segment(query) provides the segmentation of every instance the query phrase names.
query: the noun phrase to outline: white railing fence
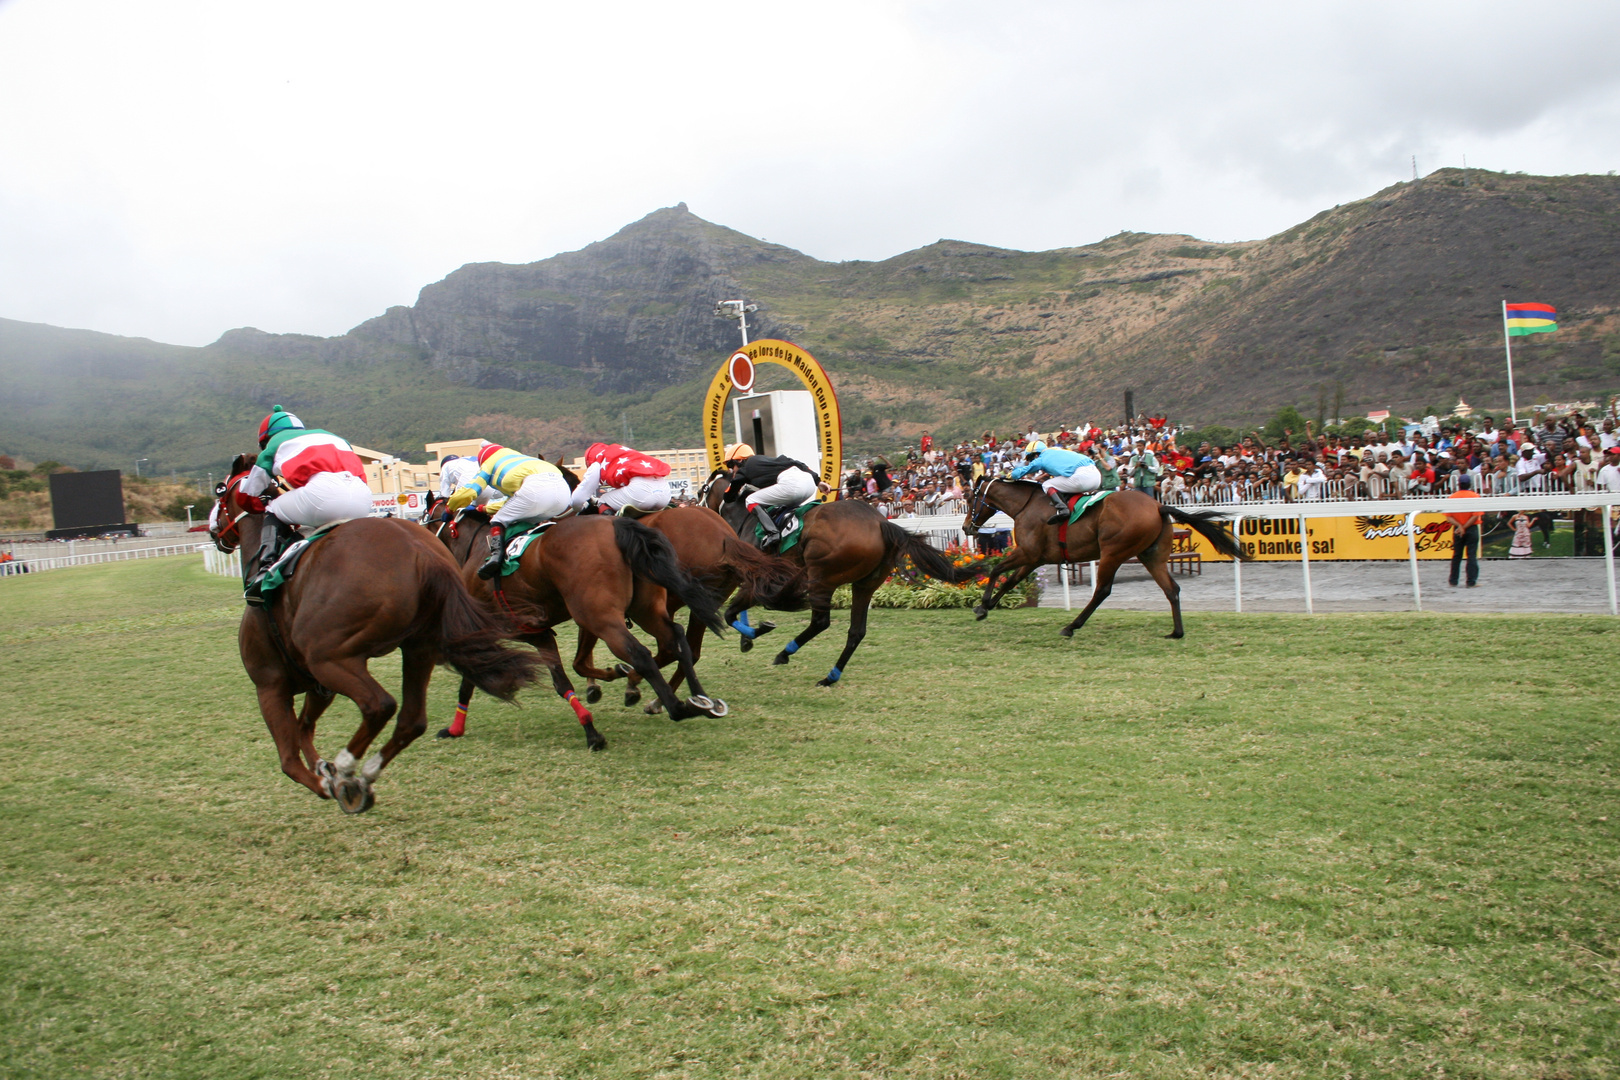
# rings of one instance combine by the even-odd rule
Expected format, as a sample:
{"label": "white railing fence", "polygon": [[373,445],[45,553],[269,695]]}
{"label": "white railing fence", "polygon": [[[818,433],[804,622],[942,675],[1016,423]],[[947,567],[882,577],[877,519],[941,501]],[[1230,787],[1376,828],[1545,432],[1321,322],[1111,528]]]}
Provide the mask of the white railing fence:
{"label": "white railing fence", "polygon": [[206,572],[217,575],[240,578],[242,574],[240,556],[240,551],[234,551],[228,554],[220,552],[210,544],[203,547],[204,565]]}
{"label": "white railing fence", "polygon": [[71,567],[180,555],[192,554],[200,550],[213,550],[211,545],[188,543],[177,545],[155,546],[95,552],[85,554],[50,557],[18,559],[0,564],[0,576],[47,571]]}
{"label": "white railing fence", "polygon": [[[1454,473],[1432,485],[1406,481],[1372,478],[1365,483],[1357,479],[1343,478],[1316,485],[1300,485],[1291,489],[1277,483],[1229,480],[1193,484],[1183,491],[1161,492],[1161,501],[1168,505],[1201,506],[1277,502],[1292,503],[1336,502],[1423,498],[1450,494],[1458,489],[1461,474]],[[1597,489],[1590,484],[1538,473],[1525,475],[1487,473],[1473,477],[1473,490],[1482,495],[1521,496],[1543,496],[1594,493]]]}

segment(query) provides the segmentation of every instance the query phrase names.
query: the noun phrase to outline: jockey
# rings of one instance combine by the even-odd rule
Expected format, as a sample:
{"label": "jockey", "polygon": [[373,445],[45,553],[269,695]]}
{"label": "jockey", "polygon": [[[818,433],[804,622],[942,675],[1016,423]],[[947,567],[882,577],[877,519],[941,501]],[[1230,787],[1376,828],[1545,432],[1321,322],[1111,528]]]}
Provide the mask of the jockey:
{"label": "jockey", "polygon": [[600,503],[616,513],[631,507],[643,513],[652,513],[667,508],[672,500],[668,478],[672,468],[665,462],[618,444],[595,443],[585,452],[586,469],[572,496],[571,503],[576,512],[581,511],[592,498],[600,497]]}
{"label": "jockey", "polygon": [[1040,485],[1060,511],[1048,523],[1058,524],[1066,520],[1070,512],[1065,495],[1096,491],[1102,483],[1101,472],[1091,458],[1075,452],[1058,448],[1048,448],[1042,440],[1036,440],[1028,445],[1025,452],[1026,462],[1011,471],[1011,479],[1018,479],[1032,472],[1040,471],[1048,475]]}
{"label": "jockey", "polygon": [[241,495],[256,496],[270,490],[278,477],[290,490],[270,502],[258,551],[245,569],[245,600],[258,607],[265,602],[257,590],[266,572],[295,534],[296,526],[323,526],[337,521],[370,516],[373,496],[365,477],[364,466],[347,441],[327,431],[306,428],[301,420],[278,405],[259,425],[258,442],[262,452],[237,489]]}
{"label": "jockey", "polygon": [[536,523],[555,519],[569,507],[570,492],[561,471],[550,463],[489,442],[478,453],[479,471],[468,478],[448,499],[448,510],[452,513],[478,500],[504,494],[507,499],[491,518],[492,527],[489,538],[489,556],[476,573],[487,580],[496,576],[504,559],[504,532],[507,525],[515,523]]}
{"label": "jockey", "polygon": [[448,499],[453,492],[479,471],[478,463],[474,457],[464,457],[453,455],[445,455],[441,460],[441,480],[438,494],[441,499]]}
{"label": "jockey", "polygon": [[744,487],[751,486],[756,489],[746,494],[745,507],[757,516],[764,528],[763,544],[768,546],[780,539],[780,532],[767,509],[771,507],[798,507],[814,499],[820,488],[819,481],[809,466],[795,459],[783,456],[769,457],[755,454],[746,444],[734,444],[725,450],[724,458],[727,464],[735,464],[734,477],[724,496],[724,502],[733,502],[740,498]]}

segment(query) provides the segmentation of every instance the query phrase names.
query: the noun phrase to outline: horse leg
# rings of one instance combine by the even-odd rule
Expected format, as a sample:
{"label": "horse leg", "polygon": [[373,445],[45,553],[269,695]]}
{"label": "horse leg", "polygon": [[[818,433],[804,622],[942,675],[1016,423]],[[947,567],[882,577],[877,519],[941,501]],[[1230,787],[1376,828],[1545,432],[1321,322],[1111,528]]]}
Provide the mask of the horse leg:
{"label": "horse leg", "polygon": [[[839,681],[850,659],[865,636],[870,600],[882,581],[869,578],[854,584],[850,614],[850,623],[845,646],[837,662],[826,677],[817,682],[817,686],[830,687]],[[884,576],[888,576],[886,566]]]}
{"label": "horse leg", "polygon": [[810,598],[812,617],[809,626],[783,648],[773,660],[773,664],[782,665],[788,663],[792,655],[830,626],[830,617],[832,590],[823,588]]}
{"label": "horse leg", "polygon": [[290,778],[304,785],[323,799],[331,797],[322,778],[300,758],[300,734],[298,720],[293,708],[293,694],[284,682],[274,685],[257,687],[257,695],[262,715],[276,745],[283,772]]}
{"label": "horse leg", "polygon": [[651,685],[672,720],[679,721],[698,714],[701,710],[680,700],[663,677],[650,651],[630,633],[621,617],[610,615],[596,621],[591,629],[614,654],[627,663]]}
{"label": "horse leg", "polygon": [[[669,680],[672,694],[683,678],[692,691],[687,703],[712,716],[717,717],[726,715],[729,710],[724,701],[708,696],[699,682],[695,667],[697,653],[692,642],[693,626],[683,630],[674,620],[673,615],[665,615],[661,627],[652,628],[660,644],[659,654],[653,659],[659,667],[668,662],[665,655],[672,654],[677,667],[674,676]],[[699,643],[703,628],[693,617],[693,622]],[[650,714],[655,711],[650,705],[647,710]]]}
{"label": "horse leg", "polygon": [[314,744],[314,735],[317,721],[334,699],[333,695],[314,691],[306,692],[299,716],[299,728],[300,748],[307,766],[313,771],[319,767],[320,759]]}
{"label": "horse leg", "polygon": [[437,738],[458,738],[464,735],[467,714],[475,688],[474,681],[463,676],[458,691],[458,704],[451,724],[437,733]]}
{"label": "horse leg", "polygon": [[427,730],[427,693],[435,665],[433,652],[419,649],[403,649],[402,654],[403,675],[400,704],[391,738],[365,762],[360,771],[360,779],[365,788],[361,810],[369,808],[373,800],[371,790],[385,766]]}
{"label": "horse leg", "polygon": [[1070,637],[1077,629],[1081,628],[1092,614],[1107,598],[1111,592],[1113,580],[1123,560],[1114,555],[1108,555],[1098,562],[1097,568],[1096,583],[1092,597],[1086,606],[1074,620],[1060,631],[1063,636]]}
{"label": "horse leg", "polygon": [[590,667],[594,667],[594,651],[595,637],[582,629],[579,633],[579,641],[575,664],[575,672],[586,676],[586,687],[584,697],[587,704],[595,704],[601,700],[602,691],[595,678],[582,671],[580,665],[580,657],[584,657]]}
{"label": "horse leg", "polygon": [[[594,717],[577,696],[564,668],[555,633],[548,629],[537,633],[526,635],[521,639],[534,646],[551,674],[555,691],[573,710],[585,734],[588,748],[593,752],[605,749],[607,743],[594,726]],[[581,627],[581,637],[587,632]]]}
{"label": "horse leg", "polygon": [[1031,565],[1026,565],[1017,568],[1014,573],[1007,575],[993,596],[986,601],[982,605],[987,611],[994,608],[1009,591],[1021,583],[1034,571],[1035,567]]}
{"label": "horse leg", "polygon": [[986,618],[990,609],[990,598],[998,580],[1006,571],[1006,562],[1004,561],[989,569],[987,580],[979,603],[973,610],[976,621],[981,621]]}
{"label": "horse leg", "polygon": [[361,712],[361,723],[347,745],[332,760],[332,793],[345,813],[360,813],[370,808],[372,800],[368,776],[381,768],[379,755],[368,761],[360,778],[354,775],[359,760],[396,712],[397,702],[368,672],[365,657],[354,657],[339,661],[321,661],[310,665],[310,674],[322,685],[353,700]]}
{"label": "horse leg", "polygon": [[[1181,639],[1184,635],[1182,617],[1179,599],[1180,587],[1171,574],[1167,558],[1151,562],[1143,560],[1152,576],[1162,589],[1170,605],[1173,619],[1173,630],[1167,637],[1171,639]],[[1143,552],[1144,557],[1149,553]]]}

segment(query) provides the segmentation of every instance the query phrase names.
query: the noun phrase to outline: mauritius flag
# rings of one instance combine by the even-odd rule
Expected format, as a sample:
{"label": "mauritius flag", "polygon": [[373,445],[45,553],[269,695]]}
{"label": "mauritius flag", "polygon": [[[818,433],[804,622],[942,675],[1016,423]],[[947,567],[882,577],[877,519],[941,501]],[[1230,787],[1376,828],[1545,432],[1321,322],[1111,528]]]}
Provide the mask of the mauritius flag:
{"label": "mauritius flag", "polygon": [[1555,308],[1547,304],[1535,303],[1504,303],[1504,319],[1507,335],[1512,336],[1522,336],[1536,333],[1556,331],[1557,327],[1557,316]]}

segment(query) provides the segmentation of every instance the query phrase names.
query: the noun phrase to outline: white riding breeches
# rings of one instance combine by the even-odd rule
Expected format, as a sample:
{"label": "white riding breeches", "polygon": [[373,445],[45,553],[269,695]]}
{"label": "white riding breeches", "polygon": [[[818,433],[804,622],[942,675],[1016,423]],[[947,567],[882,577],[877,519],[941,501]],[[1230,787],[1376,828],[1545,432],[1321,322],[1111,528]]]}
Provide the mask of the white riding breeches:
{"label": "white riding breeches", "polygon": [[775,484],[746,495],[746,507],[751,510],[758,505],[773,507],[797,507],[809,501],[817,495],[818,490],[817,479],[806,471],[796,468],[789,468],[780,473]]}
{"label": "white riding breeches", "polygon": [[1045,491],[1064,494],[1087,493],[1095,491],[1100,487],[1102,480],[1100,471],[1094,464],[1077,468],[1073,474],[1067,477],[1057,476],[1049,477],[1040,484]]}
{"label": "white riding breeches", "polygon": [[493,525],[503,526],[517,522],[553,520],[568,508],[571,494],[565,480],[559,473],[539,472],[526,477],[516,492],[509,497],[491,519]]}
{"label": "white riding breeches", "polygon": [[285,493],[270,501],[269,510],[288,525],[317,527],[336,521],[371,516],[373,494],[365,481],[350,473],[327,472],[315,474],[302,486]]}
{"label": "white riding breeches", "polygon": [[616,512],[628,505],[647,513],[659,511],[668,507],[671,501],[670,485],[666,477],[634,476],[623,487],[605,489],[599,497],[600,504]]}

